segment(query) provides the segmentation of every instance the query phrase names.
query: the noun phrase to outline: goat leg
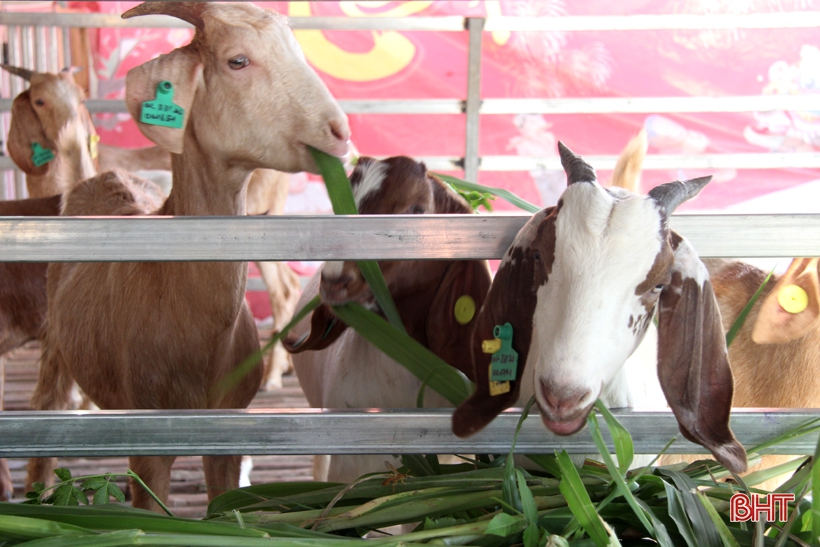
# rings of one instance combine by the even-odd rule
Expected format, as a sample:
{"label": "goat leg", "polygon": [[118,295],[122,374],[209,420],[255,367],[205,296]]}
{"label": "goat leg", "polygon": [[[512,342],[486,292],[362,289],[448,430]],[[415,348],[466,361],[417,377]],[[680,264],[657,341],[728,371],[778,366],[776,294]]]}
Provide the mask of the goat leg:
{"label": "goat leg", "polygon": [[[275,328],[280,329],[290,321],[300,294],[299,276],[285,263],[279,262],[256,262],[257,266],[268,291]],[[293,369],[292,361],[290,355],[279,341],[269,352],[265,357],[265,370],[262,383],[262,389],[266,391],[282,387],[282,376]]]}
{"label": "goat leg", "polygon": [[[138,475],[145,484],[163,503],[167,505],[170,492],[171,468],[177,456],[134,456],[129,458],[129,465],[131,470]],[[128,482],[132,498],[132,507],[147,509],[159,513],[165,513],[147,491],[132,479]]]}
{"label": "goat leg", "polygon": [[207,488],[208,497],[209,501],[222,494],[230,490],[238,488],[239,484],[240,472],[242,456],[238,455],[229,455],[227,456],[203,456],[203,467]]}

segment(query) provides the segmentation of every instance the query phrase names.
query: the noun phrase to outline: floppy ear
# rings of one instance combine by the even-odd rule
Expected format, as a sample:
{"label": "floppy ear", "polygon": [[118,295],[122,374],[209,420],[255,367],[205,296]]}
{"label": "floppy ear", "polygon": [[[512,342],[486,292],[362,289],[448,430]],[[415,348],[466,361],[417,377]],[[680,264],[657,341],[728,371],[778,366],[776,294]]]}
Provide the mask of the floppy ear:
{"label": "floppy ear", "polygon": [[799,338],[806,334],[816,322],[820,313],[820,286],[818,282],[818,258],[794,258],[786,273],[782,276],[761,305],[758,317],[753,329],[752,338],[755,343],[762,344],[785,343]]}
{"label": "floppy ear", "polygon": [[30,91],[26,90],[18,95],[13,102],[11,116],[11,124],[7,144],[8,152],[17,166],[27,174],[40,176],[47,174],[53,161],[37,167],[33,164],[32,157],[33,152],[32,145],[37,142],[43,149],[49,149],[57,156],[56,145],[46,137],[41,122],[31,106]]}
{"label": "floppy ear", "polygon": [[[516,403],[527,364],[531,343],[537,291],[548,279],[543,273],[549,274],[554,256],[555,232],[555,222],[560,206],[549,208],[537,213],[521,230],[508,250],[491,285],[490,290],[478,316],[472,336],[471,353],[474,367],[471,379],[475,382],[476,390],[471,397],[460,405],[452,415],[452,432],[459,437],[468,437],[483,429],[502,411]],[[491,393],[489,375],[492,355],[483,351],[482,342],[494,339],[494,326],[510,323],[513,330],[512,348],[519,354],[515,381],[511,381],[507,393]],[[535,240],[539,242],[540,258],[536,264],[536,254],[531,246]]]}
{"label": "floppy ear", "polygon": [[491,278],[487,261],[458,261],[452,263],[447,269],[431,304],[427,317],[426,331],[429,349],[449,364],[469,376],[473,375],[473,367],[470,350],[471,336],[478,312],[484,302],[491,284]]}
{"label": "floppy ear", "polygon": [[433,193],[436,214],[472,214],[474,211],[463,197],[451,191],[444,182],[443,182],[436,176],[428,174],[428,180],[431,186]]}
{"label": "floppy ear", "polygon": [[310,330],[306,332],[295,328],[282,341],[284,348],[290,353],[298,353],[310,350],[322,350],[331,344],[347,329],[347,325],[340,320],[332,311],[329,306],[323,304],[312,312],[310,318]]}
{"label": "floppy ear", "polygon": [[658,375],[666,398],[677,419],[681,433],[689,440],[708,448],[719,462],[732,472],[743,472],[747,469],[746,452],[730,430],[729,421],[733,392],[733,382],[719,309],[706,268],[687,241],[674,232],[670,232],[668,240],[675,255],[671,281],[662,291],[659,299],[658,334]]}
{"label": "floppy ear", "polygon": [[[175,154],[182,154],[185,128],[190,115],[190,111],[197,87],[202,78],[203,65],[184,49],[176,49],[170,53],[162,55],[129,71],[126,80],[126,104],[140,131],[154,143]],[[173,103],[184,109],[182,129],[147,124],[140,122],[142,103],[155,100],[157,93],[157,85],[163,81],[169,81],[173,86]]]}

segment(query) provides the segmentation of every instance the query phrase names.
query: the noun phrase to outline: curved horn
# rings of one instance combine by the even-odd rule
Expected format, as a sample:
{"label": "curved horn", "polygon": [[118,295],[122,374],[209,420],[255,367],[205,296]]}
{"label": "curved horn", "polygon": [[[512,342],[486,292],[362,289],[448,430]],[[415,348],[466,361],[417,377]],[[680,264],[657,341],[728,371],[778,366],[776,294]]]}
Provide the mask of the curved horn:
{"label": "curved horn", "polygon": [[575,154],[567,147],[563,143],[559,141],[558,146],[562,165],[567,175],[567,186],[577,182],[592,182],[597,180],[594,169],[584,161],[582,157]]}
{"label": "curved horn", "polygon": [[0,64],[0,68],[1,67],[10,73],[21,77],[28,81],[30,81],[35,72],[31,70],[13,66],[5,64]]}
{"label": "curved horn", "polygon": [[169,15],[178,18],[191,24],[199,30],[204,30],[204,22],[202,15],[207,6],[207,2],[176,2],[157,1],[153,2],[145,2],[125,12],[121,16],[122,19],[127,19],[132,17],[155,14]]}
{"label": "curved horn", "polygon": [[671,215],[678,206],[684,202],[696,196],[703,187],[710,182],[713,176],[706,176],[684,181],[675,181],[663,184],[656,187],[649,191],[648,195],[663,207],[666,215]]}

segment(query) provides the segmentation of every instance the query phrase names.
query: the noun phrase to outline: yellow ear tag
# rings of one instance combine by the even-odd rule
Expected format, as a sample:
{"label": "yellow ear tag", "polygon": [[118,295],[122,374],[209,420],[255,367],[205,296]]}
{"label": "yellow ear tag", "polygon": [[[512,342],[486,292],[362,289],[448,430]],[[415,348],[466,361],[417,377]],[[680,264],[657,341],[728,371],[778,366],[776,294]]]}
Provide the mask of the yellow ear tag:
{"label": "yellow ear tag", "polygon": [[[510,381],[498,382],[490,380],[489,383],[489,391],[491,396],[495,396],[510,392]],[[492,364],[491,364],[488,371],[488,376],[492,378]]]}
{"label": "yellow ear tag", "polygon": [[89,149],[90,155],[92,160],[98,158],[98,144],[100,140],[100,136],[95,134],[91,134],[93,135],[89,135]]}
{"label": "yellow ear tag", "polygon": [[778,294],[778,302],[785,311],[791,314],[796,314],[805,310],[808,305],[808,296],[805,290],[797,285],[791,284],[783,287]]}
{"label": "yellow ear tag", "polygon": [[484,353],[493,354],[500,350],[502,342],[499,338],[495,338],[491,340],[486,340],[482,341],[482,352]]}
{"label": "yellow ear tag", "polygon": [[466,325],[473,319],[476,309],[475,300],[469,295],[465,294],[458,298],[455,304],[454,313],[456,320],[460,325]]}

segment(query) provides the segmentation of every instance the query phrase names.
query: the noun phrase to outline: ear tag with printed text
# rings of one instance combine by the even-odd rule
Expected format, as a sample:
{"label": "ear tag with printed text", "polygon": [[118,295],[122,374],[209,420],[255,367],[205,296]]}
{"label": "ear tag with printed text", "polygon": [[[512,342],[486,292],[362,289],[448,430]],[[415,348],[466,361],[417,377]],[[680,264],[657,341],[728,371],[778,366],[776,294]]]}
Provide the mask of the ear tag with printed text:
{"label": "ear tag with printed text", "polygon": [[46,148],[42,148],[40,144],[35,142],[30,145],[33,151],[31,159],[35,167],[39,167],[55,159],[55,155],[51,150]]}
{"label": "ear tag with printed text", "polygon": [[[509,381],[499,382],[489,380],[489,392],[491,396],[497,396],[509,392],[511,388]],[[493,338],[495,339],[482,341],[482,353],[494,354],[500,350],[502,346],[502,341],[498,338]],[[488,377],[491,378],[492,374],[492,363],[488,368]]]}
{"label": "ear tag with printed text", "polygon": [[100,140],[100,136],[96,134],[91,134],[93,135],[89,135],[89,151],[92,161],[98,157],[98,144]]}
{"label": "ear tag with printed text", "polygon": [[181,129],[183,127],[184,113],[184,109],[173,102],[174,88],[170,81],[161,81],[157,86],[155,100],[143,102],[141,108],[140,122],[147,124]]}
{"label": "ear tag with printed text", "polygon": [[501,341],[501,346],[499,350],[493,353],[491,364],[491,369],[490,380],[497,382],[516,381],[518,354],[511,346],[513,334],[513,330],[510,322],[503,325],[496,325],[494,329],[494,336]]}

